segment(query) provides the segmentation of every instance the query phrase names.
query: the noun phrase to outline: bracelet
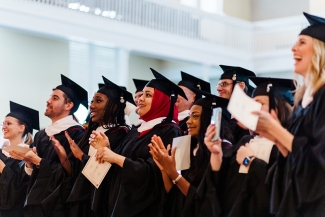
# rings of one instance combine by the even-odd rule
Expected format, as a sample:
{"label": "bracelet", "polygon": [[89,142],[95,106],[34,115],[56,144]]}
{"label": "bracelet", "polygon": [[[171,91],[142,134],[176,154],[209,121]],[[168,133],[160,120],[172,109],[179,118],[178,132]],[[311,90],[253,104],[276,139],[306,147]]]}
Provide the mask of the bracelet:
{"label": "bracelet", "polygon": [[177,184],[177,183],[182,177],[182,175],[180,173],[177,178],[174,180],[172,180],[173,184]]}

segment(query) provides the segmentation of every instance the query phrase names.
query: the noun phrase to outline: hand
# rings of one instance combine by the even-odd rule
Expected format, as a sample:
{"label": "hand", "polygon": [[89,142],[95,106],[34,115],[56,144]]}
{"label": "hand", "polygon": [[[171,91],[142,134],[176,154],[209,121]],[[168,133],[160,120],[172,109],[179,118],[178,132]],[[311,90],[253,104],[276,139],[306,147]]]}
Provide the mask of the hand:
{"label": "hand", "polygon": [[95,148],[106,147],[110,148],[110,143],[108,137],[102,132],[98,133],[100,132],[93,131],[89,139],[89,144],[93,146]]}
{"label": "hand", "polygon": [[[166,149],[160,137],[155,135],[152,138],[151,143],[148,145],[150,149],[149,153],[153,156],[154,160],[158,162],[162,169],[166,171],[166,172],[170,178],[175,179],[178,175],[176,168],[176,164],[175,157],[176,148],[171,149],[170,143]],[[171,151],[171,155],[167,154]]]}
{"label": "hand", "polygon": [[57,139],[56,140],[54,136],[52,136],[50,137],[53,144],[55,150],[58,155],[63,168],[64,168],[66,172],[70,175],[72,170],[70,162],[68,159],[68,157],[64,148]]}
{"label": "hand", "polygon": [[221,155],[221,158],[223,154],[221,145],[222,141],[221,139],[220,139],[216,141],[212,141],[212,139],[215,135],[215,125],[211,125],[213,124],[209,125],[205,134],[204,142],[207,147],[211,153],[212,154]]}
{"label": "hand", "polygon": [[66,162],[68,158],[66,152],[64,148],[60,143],[54,136],[50,136],[50,138],[54,147],[54,148],[56,152],[59,157],[61,163]]}
{"label": "hand", "polygon": [[264,137],[272,141],[276,142],[277,140],[273,134],[272,135],[272,130],[277,127],[282,127],[279,120],[278,119],[276,114],[273,109],[271,112],[272,113],[269,113],[265,111],[257,111],[252,113],[259,116],[258,122],[256,127],[256,131],[259,135]]}
{"label": "hand", "polygon": [[0,173],[2,173],[5,166],[6,166],[4,162],[1,160],[0,161]]}
{"label": "hand", "polygon": [[115,153],[110,149],[106,147],[99,147],[97,150],[96,156],[96,160],[100,163],[108,162],[111,163],[115,163],[115,157],[116,153]]}
{"label": "hand", "polygon": [[27,152],[24,157],[24,161],[29,162],[30,162],[36,165],[40,163],[41,159],[37,154],[36,149],[36,147],[33,147],[33,149]]}
{"label": "hand", "polygon": [[65,135],[69,143],[70,147],[70,148],[72,152],[75,157],[76,158],[80,160],[82,160],[82,157],[84,153],[75,142],[76,141],[72,140],[67,131],[65,131]]}
{"label": "hand", "polygon": [[250,147],[249,143],[245,143],[247,144],[244,146],[242,146],[238,149],[236,157],[236,160],[238,164],[243,164],[244,159],[247,157],[249,157],[254,156],[254,152],[253,151]]}

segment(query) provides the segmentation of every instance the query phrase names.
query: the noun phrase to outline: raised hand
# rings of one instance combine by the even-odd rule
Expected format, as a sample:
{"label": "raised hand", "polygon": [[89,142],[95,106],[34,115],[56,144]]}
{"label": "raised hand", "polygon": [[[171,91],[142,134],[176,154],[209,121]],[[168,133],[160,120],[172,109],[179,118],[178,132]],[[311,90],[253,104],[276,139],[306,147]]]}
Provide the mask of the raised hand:
{"label": "raised hand", "polygon": [[57,139],[54,138],[54,136],[52,136],[50,137],[55,150],[59,157],[61,163],[66,172],[70,175],[71,173],[71,165],[68,159],[66,152],[64,148]]}
{"label": "raised hand", "polygon": [[254,156],[254,152],[253,151],[250,147],[249,143],[246,143],[245,146],[241,146],[238,150],[236,156],[236,160],[238,164],[243,164],[243,162],[246,157],[250,157]]}
{"label": "raised hand", "polygon": [[75,157],[76,158],[80,160],[82,160],[82,157],[84,153],[75,142],[76,141],[72,140],[67,131],[65,131],[65,135],[69,143],[70,147],[70,148],[72,152]]}
{"label": "raised hand", "polygon": [[93,131],[89,139],[89,144],[95,148],[106,147],[110,148],[110,143],[108,138],[103,132],[99,132]]}

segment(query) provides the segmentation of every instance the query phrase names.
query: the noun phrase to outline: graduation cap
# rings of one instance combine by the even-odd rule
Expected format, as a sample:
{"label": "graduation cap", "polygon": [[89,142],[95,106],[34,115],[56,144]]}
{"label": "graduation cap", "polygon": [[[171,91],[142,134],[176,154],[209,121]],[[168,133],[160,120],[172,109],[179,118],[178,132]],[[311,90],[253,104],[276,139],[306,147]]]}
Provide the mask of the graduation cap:
{"label": "graduation cap", "polygon": [[252,97],[261,96],[269,96],[270,105],[270,111],[272,110],[271,109],[275,109],[275,101],[274,97],[278,97],[283,99],[291,105],[293,105],[293,96],[292,92],[295,88],[294,83],[292,79],[271,78],[263,77],[249,77],[250,80],[257,86],[255,90],[253,91],[252,96]]}
{"label": "graduation cap", "polygon": [[155,88],[161,91],[167,95],[169,96],[174,95],[176,96],[179,95],[183,97],[187,100],[187,98],[183,90],[171,81],[165,77],[155,70],[151,68],[150,68],[153,74],[156,79],[153,79],[146,84],[146,86]]}
{"label": "graduation cap", "polygon": [[39,124],[39,113],[38,111],[27,107],[16,103],[11,101],[10,102],[10,112],[7,116],[13,117],[17,119],[26,125],[28,129],[28,133],[29,131],[32,135],[33,129],[39,130],[40,129]]}
{"label": "graduation cap", "polygon": [[102,76],[104,83],[104,84],[97,92],[101,93],[105,95],[111,99],[116,101],[117,102],[124,103],[127,101],[135,105],[132,94],[114,83],[109,80],[103,76]]}
{"label": "graduation cap", "polygon": [[78,109],[80,104],[81,104],[88,109],[88,94],[86,90],[84,89],[79,85],[67,77],[61,74],[61,82],[63,83],[55,88],[58,89],[62,91],[71,99],[74,104],[73,109],[72,107],[73,114]]}
{"label": "graduation cap", "polygon": [[135,79],[133,79],[134,84],[136,88],[135,94],[136,93],[142,91],[143,89],[149,81],[145,80]]}
{"label": "graduation cap", "polygon": [[173,118],[174,108],[175,103],[177,99],[178,94],[187,100],[187,98],[184,92],[181,88],[152,68],[150,68],[155,78],[150,81],[146,84],[147,87],[151,87],[159,90],[171,98],[169,113],[167,117],[164,121],[167,122],[171,122]]}
{"label": "graduation cap", "polygon": [[[105,86],[106,85],[102,83],[98,83],[98,87],[99,89]],[[123,86],[118,86],[124,90],[127,90],[127,88]]]}
{"label": "graduation cap", "polygon": [[301,31],[300,35],[307,35],[317,39],[321,41],[325,42],[325,19],[320,17],[316,16],[303,12],[304,15],[310,24],[311,25]]}
{"label": "graduation cap", "polygon": [[235,82],[245,82],[246,86],[249,87],[250,87],[248,77],[251,76],[255,77],[256,76],[254,72],[251,71],[241,67],[233,66],[219,65],[222,69],[224,73],[221,75],[220,80],[223,79],[230,79],[234,81]]}
{"label": "graduation cap", "polygon": [[195,101],[202,97],[202,96],[198,90],[202,90],[206,92],[211,93],[210,83],[196,77],[182,71],[181,70],[181,74],[182,80],[177,84],[186,87],[196,94]]}
{"label": "graduation cap", "polygon": [[193,104],[195,105],[199,105],[211,109],[219,107],[222,109],[222,113],[227,120],[230,121],[231,117],[231,115],[227,109],[228,103],[229,103],[229,99],[226,99],[215,95],[204,91],[200,91],[202,95],[206,96],[205,97],[198,100]]}

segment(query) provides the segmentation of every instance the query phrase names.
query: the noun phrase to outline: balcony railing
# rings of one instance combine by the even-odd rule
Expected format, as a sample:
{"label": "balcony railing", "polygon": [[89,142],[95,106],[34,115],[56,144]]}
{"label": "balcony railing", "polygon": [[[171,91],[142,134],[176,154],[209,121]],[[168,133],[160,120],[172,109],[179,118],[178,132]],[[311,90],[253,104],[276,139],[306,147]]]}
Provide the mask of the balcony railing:
{"label": "balcony railing", "polygon": [[21,1],[32,2],[60,7],[94,16],[102,17],[104,19],[108,19],[112,21],[126,23],[151,29],[201,41],[252,53],[255,55],[260,55],[288,50],[296,39],[297,35],[303,27],[307,26],[307,22],[302,17],[285,18],[278,21],[265,21],[253,23],[230,17],[226,17],[207,13],[169,1],[157,0],[83,0],[79,1],[73,0],[19,0]]}

